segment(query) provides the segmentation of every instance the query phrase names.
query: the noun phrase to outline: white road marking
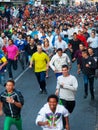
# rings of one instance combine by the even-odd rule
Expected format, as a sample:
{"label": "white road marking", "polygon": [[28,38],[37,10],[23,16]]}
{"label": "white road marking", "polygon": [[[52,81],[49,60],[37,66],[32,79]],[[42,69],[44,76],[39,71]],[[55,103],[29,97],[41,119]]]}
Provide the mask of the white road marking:
{"label": "white road marking", "polygon": [[17,78],[16,77],[14,81],[17,82],[23,75],[29,68],[28,66]]}

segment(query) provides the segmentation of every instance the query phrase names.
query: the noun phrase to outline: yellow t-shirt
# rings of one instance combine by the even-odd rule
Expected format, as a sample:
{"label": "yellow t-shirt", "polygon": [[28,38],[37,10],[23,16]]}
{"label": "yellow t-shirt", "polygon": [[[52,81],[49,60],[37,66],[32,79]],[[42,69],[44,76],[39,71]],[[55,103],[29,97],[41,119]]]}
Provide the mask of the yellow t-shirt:
{"label": "yellow t-shirt", "polygon": [[0,55],[0,64],[6,62],[8,60],[5,58],[6,57],[1,54]]}
{"label": "yellow t-shirt", "polygon": [[49,62],[49,58],[47,54],[43,52],[40,53],[36,52],[32,55],[31,60],[33,61],[35,69],[35,72],[39,72],[46,71],[47,63]]}
{"label": "yellow t-shirt", "polygon": [[[5,56],[1,54],[0,55],[0,67],[3,63],[7,62],[7,60]],[[0,71],[0,74],[2,71],[3,73],[5,69],[5,65]]]}

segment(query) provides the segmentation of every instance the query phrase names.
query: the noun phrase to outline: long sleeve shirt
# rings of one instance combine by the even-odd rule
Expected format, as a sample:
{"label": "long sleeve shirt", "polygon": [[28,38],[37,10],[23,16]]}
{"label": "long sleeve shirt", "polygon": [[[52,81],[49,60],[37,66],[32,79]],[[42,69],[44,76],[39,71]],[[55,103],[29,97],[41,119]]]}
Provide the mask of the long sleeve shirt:
{"label": "long sleeve shirt", "polygon": [[[95,69],[97,68],[97,64],[94,59],[94,58],[89,56],[88,58],[82,58],[82,63],[81,68],[83,73],[89,76],[94,75],[95,75]],[[88,66],[90,67],[86,67],[86,64],[90,65]]]}
{"label": "long sleeve shirt", "polygon": [[[60,90],[59,91],[59,96],[60,98],[65,100],[68,101],[74,101],[75,99],[76,92],[78,87],[78,83],[76,78],[74,77],[76,76],[70,75],[65,77],[62,75],[58,77],[57,80],[57,84],[56,89]],[[63,87],[62,85],[63,83]]]}
{"label": "long sleeve shirt", "polygon": [[69,58],[67,54],[63,53],[61,57],[57,54],[54,55],[51,60],[49,64],[53,71],[57,70],[55,71],[59,72],[62,72],[62,65],[66,64],[67,65],[71,63]]}

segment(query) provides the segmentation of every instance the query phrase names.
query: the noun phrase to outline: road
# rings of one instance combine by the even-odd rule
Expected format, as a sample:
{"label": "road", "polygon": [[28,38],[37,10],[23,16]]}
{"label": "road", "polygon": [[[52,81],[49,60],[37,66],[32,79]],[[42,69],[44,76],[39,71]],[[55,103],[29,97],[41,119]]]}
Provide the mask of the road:
{"label": "road", "polygon": [[[47,86],[48,94],[46,95],[40,95],[39,92],[39,86],[38,84],[32,68],[28,68],[24,71],[23,72],[19,66],[18,71],[14,72],[14,77],[16,82],[16,86],[15,87],[20,90],[23,94],[24,95],[25,103],[22,110],[23,129],[24,130],[41,130],[41,128],[37,126],[36,127],[35,121],[37,114],[37,113],[47,100],[48,95],[49,95],[55,92],[56,83],[56,79],[51,69],[49,71],[49,77],[47,80]],[[98,112],[98,95],[98,79],[96,80],[95,81],[95,101],[91,101],[90,98],[90,93],[87,99],[83,99],[83,80],[82,75],[81,73],[79,77],[76,73],[76,65],[74,62],[71,72],[71,74],[73,74],[77,77],[79,85],[76,97],[76,106],[73,112],[69,117],[70,125],[71,130],[98,130],[98,128],[96,128],[97,124],[98,115],[97,110]],[[4,116],[1,116],[0,119],[0,130],[4,130],[3,129]],[[13,125],[11,129],[12,130],[16,130],[16,129]],[[4,88],[0,86],[0,93]],[[7,75],[6,78],[7,79],[8,79]]]}

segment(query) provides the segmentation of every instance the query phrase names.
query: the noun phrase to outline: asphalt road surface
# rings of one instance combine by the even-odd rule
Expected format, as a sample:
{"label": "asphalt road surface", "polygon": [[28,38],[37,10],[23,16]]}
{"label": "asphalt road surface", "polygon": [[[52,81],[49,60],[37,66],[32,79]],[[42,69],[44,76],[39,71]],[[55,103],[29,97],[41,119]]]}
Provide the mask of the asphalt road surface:
{"label": "asphalt road surface", "polygon": [[[41,107],[46,103],[48,95],[53,94],[55,91],[56,83],[56,79],[54,74],[52,70],[50,68],[49,73],[49,78],[45,80],[47,80],[47,89],[48,93],[47,95],[41,94],[40,96],[39,91],[39,86],[36,79],[35,75],[32,68],[26,68],[26,70],[22,71],[21,67],[19,66],[18,70],[16,71],[17,72],[13,71],[14,75],[14,78],[16,82],[16,86],[15,87],[21,91],[24,96],[25,102],[25,103],[22,110],[22,116],[23,126],[23,130],[40,130],[42,129],[38,126],[36,126],[35,121],[37,114]],[[76,97],[76,106],[73,112],[69,117],[70,125],[71,130],[98,130],[97,125],[98,115],[97,111],[98,111],[97,103],[98,105],[98,79],[96,80],[95,78],[95,101],[91,101],[90,97],[90,93],[87,99],[83,99],[83,81],[82,74],[78,75],[76,73],[76,65],[74,62],[71,72],[71,74],[73,74],[77,77],[79,85]],[[4,116],[1,116],[0,119],[0,130],[4,130],[3,129]],[[4,88],[5,87],[0,86],[0,93]],[[12,125],[11,130],[16,130],[15,126],[13,126]],[[7,72],[6,73],[6,80],[8,79]]]}

